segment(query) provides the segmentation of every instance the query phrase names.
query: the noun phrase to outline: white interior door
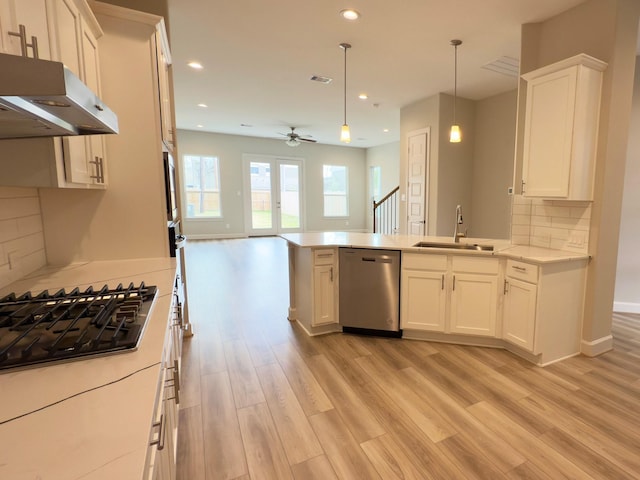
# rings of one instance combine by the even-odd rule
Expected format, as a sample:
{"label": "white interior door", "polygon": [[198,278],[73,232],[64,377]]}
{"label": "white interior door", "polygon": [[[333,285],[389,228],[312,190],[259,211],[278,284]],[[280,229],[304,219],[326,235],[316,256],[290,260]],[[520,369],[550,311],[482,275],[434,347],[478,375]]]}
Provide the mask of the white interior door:
{"label": "white interior door", "polygon": [[271,235],[288,232],[301,232],[303,223],[302,212],[302,160],[258,155],[245,155],[244,159],[245,183],[245,207],[246,229],[249,235]]}
{"label": "white interior door", "polygon": [[428,150],[429,138],[429,128],[408,133],[408,159],[407,182],[407,232],[412,235],[427,235],[428,230],[427,226],[428,204],[428,182],[429,160]]}

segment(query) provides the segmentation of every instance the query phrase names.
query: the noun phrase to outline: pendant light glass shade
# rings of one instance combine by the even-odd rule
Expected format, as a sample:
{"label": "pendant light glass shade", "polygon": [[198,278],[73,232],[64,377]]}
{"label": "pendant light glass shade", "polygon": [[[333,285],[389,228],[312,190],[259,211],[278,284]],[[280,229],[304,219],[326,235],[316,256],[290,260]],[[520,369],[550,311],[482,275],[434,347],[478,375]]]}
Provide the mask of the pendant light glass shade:
{"label": "pendant light glass shade", "polygon": [[347,144],[351,142],[350,129],[348,123],[347,125],[346,110],[346,99],[347,77],[347,50],[352,46],[347,43],[342,43],[338,46],[344,50],[344,122],[342,126],[341,131],[340,141]]}
{"label": "pendant light glass shade", "polygon": [[342,125],[341,131],[341,135],[340,140],[345,143],[350,143],[351,139],[349,126],[346,123]]}
{"label": "pendant light glass shade", "polygon": [[455,124],[451,126],[450,133],[449,141],[452,143],[457,143],[461,142],[461,131],[459,125]]}
{"label": "pendant light glass shade", "polygon": [[461,138],[462,136],[460,127],[456,121],[456,114],[457,92],[457,50],[458,46],[462,44],[462,40],[454,39],[450,43],[454,48],[454,96],[453,119],[453,125],[451,126],[449,139],[450,143],[457,143],[461,142]]}

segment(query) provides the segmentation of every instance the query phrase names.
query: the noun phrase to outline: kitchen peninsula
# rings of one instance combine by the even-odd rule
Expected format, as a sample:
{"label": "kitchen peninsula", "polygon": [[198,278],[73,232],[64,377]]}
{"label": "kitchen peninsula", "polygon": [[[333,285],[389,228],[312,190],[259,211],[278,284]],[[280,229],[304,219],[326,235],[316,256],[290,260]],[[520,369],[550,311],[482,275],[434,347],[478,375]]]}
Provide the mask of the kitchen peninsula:
{"label": "kitchen peninsula", "polygon": [[[586,269],[590,257],[585,254],[537,247],[513,245],[507,240],[464,238],[459,242],[468,248],[459,248],[450,237],[430,237],[342,232],[320,232],[279,235],[288,242],[289,251],[290,321],[296,321],[310,335],[342,331],[339,315],[339,250],[343,247],[401,251],[400,300],[400,328],[404,338],[504,348],[538,365],[542,366],[580,353]],[[426,247],[415,246],[421,242],[437,245]]]}

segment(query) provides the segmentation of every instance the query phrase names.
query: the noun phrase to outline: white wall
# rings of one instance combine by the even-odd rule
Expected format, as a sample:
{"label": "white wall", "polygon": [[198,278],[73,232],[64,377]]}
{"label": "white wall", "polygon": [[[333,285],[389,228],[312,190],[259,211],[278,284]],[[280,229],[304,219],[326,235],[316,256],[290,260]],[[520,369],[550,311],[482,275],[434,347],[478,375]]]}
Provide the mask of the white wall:
{"label": "white wall", "polygon": [[620,238],[618,255],[614,307],[614,311],[640,313],[640,253],[638,249],[640,234],[640,191],[638,187],[640,183],[640,135],[636,134],[640,131],[640,57],[636,57],[635,77],[629,140],[627,153],[620,227]]}
{"label": "white wall", "polygon": [[400,141],[390,143],[367,149],[366,156],[366,213],[367,217],[366,221],[367,231],[371,232],[373,228],[372,201],[372,193],[370,190],[370,167],[379,166],[381,170],[381,195],[385,195],[395,188],[399,185]]}
{"label": "white wall", "polygon": [[[203,155],[218,156],[220,163],[221,187],[221,206],[224,218],[189,220],[183,217],[183,232],[192,238],[211,238],[227,236],[245,236],[244,226],[242,160],[243,154],[257,154],[304,159],[304,221],[305,231],[342,231],[347,230],[364,231],[366,227],[366,150],[360,148],[333,146],[303,143],[297,147],[289,147],[281,140],[191,131],[187,130],[178,130],[177,135],[180,155]],[[322,164],[343,165],[348,166],[349,186],[349,217],[337,219],[323,218],[323,183]]]}
{"label": "white wall", "polygon": [[477,101],[475,125],[476,129],[472,185],[472,211],[473,225],[469,225],[474,237],[510,239],[511,198],[506,191],[513,183],[513,166],[515,139],[515,127],[517,100],[517,89]]}
{"label": "white wall", "polygon": [[41,213],[38,192],[35,188],[0,187],[0,288],[5,286],[44,266],[46,261]]}

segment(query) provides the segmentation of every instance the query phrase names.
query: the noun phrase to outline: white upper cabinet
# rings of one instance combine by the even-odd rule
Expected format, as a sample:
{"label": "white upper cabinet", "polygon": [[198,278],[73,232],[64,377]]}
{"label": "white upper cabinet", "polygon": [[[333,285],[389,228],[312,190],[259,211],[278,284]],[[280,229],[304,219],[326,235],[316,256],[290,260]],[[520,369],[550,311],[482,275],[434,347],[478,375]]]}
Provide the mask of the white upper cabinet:
{"label": "white upper cabinet", "polygon": [[26,56],[33,58],[52,59],[50,42],[51,32],[50,13],[47,9],[48,0],[0,0],[0,27],[2,51],[10,54]]}
{"label": "white upper cabinet", "polygon": [[523,78],[527,81],[527,90],[524,135],[522,186],[523,195],[528,197],[551,198],[586,201],[593,200],[593,189],[602,79],[606,63],[584,54],[581,54],[525,74]]}
{"label": "white upper cabinet", "polygon": [[[92,91],[101,97],[100,71],[97,40],[102,34],[102,30],[85,0],[0,0],[0,24],[2,49],[6,53],[21,55],[25,50],[20,43],[22,39],[8,32],[26,31],[26,56],[34,57],[34,49],[30,45],[36,43],[40,58],[61,62],[81,79]],[[0,181],[4,185],[43,187],[104,188],[107,183],[107,174],[105,154],[105,143],[103,134],[73,137],[6,140],[0,141],[0,165],[7,173]],[[20,163],[16,165],[15,158],[21,158]],[[33,43],[32,36],[37,36],[37,41]]]}

